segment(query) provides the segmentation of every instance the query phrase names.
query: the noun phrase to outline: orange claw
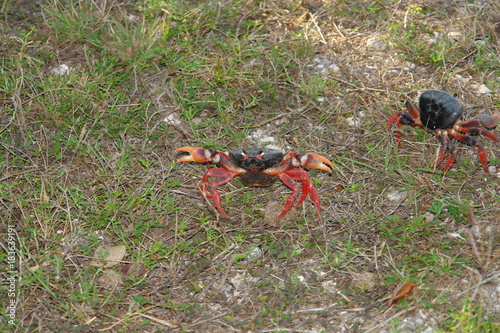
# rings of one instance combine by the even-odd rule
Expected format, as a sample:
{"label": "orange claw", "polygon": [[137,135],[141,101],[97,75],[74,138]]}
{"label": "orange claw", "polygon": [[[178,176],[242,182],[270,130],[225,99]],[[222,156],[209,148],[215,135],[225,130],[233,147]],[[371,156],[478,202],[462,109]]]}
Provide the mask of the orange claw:
{"label": "orange claw", "polygon": [[316,154],[304,154],[304,156],[300,158],[301,164],[301,166],[312,169],[320,169],[331,173],[333,168],[333,165],[331,161],[324,157],[320,155]]}
{"label": "orange claw", "polygon": [[186,156],[179,159],[178,158],[178,162],[196,162],[203,163],[211,161],[213,154],[211,150],[202,148],[194,147],[182,147],[177,149],[176,148],[175,152],[186,152],[190,153],[190,154]]}

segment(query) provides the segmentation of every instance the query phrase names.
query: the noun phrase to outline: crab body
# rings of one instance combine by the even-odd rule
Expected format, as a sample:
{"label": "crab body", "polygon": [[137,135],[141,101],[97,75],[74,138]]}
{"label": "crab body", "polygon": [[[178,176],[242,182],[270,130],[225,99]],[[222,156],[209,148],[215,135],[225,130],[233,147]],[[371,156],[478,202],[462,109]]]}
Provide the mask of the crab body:
{"label": "crab body", "polygon": [[[190,154],[180,159],[177,162],[197,162],[217,165],[217,167],[208,169],[202,178],[201,193],[204,197],[212,199],[216,208],[222,215],[227,216],[221,206],[220,195],[216,188],[226,183],[235,177],[239,177],[243,184],[250,186],[269,186],[279,179],[292,190],[279,217],[283,217],[291,208],[299,195],[300,188],[302,189],[302,194],[296,205],[300,205],[309,194],[315,204],[319,217],[321,210],[319,196],[310,178],[304,168],[313,168],[331,172],[333,167],[332,163],[324,157],[316,154],[302,154],[292,153],[284,154],[277,150],[265,148],[253,148],[235,149],[226,153],[214,150],[195,147],[183,147],[176,150],[176,152],[186,152]],[[301,182],[301,188],[298,183]]]}
{"label": "crab body", "polygon": [[452,128],[456,122],[460,119],[463,113],[463,106],[460,101],[449,94],[438,90],[428,90],[421,95],[419,102],[420,119],[423,125],[430,130],[434,130],[441,129],[446,130]]}
{"label": "crab body", "polygon": [[230,161],[234,166],[239,167],[247,171],[238,176],[242,183],[248,186],[270,186],[279,178],[275,175],[271,175],[263,172],[263,171],[272,167],[279,166],[283,160],[284,154],[278,150],[262,148],[247,148],[243,149],[235,149],[228,152],[228,154]]}
{"label": "crab body", "polygon": [[[478,155],[485,171],[488,172],[487,164],[488,160],[483,144],[475,138],[466,134],[475,135],[481,134],[498,143],[498,137],[489,130],[495,127],[500,119],[500,115],[480,115],[468,121],[460,121],[463,111],[463,104],[457,99],[448,93],[438,90],[427,90],[420,95],[418,108],[413,105],[408,101],[405,104],[407,110],[396,113],[388,121],[387,126],[390,127],[394,122],[399,129],[404,125],[418,126],[423,128],[437,137],[440,142],[440,148],[435,165],[437,167],[443,162],[446,151],[450,151],[450,156],[444,166],[443,172],[449,171],[456,158],[457,152],[455,144],[449,139],[452,137],[461,142],[472,146],[476,146],[478,151]],[[401,132],[396,130],[395,135],[399,148],[401,145]]]}

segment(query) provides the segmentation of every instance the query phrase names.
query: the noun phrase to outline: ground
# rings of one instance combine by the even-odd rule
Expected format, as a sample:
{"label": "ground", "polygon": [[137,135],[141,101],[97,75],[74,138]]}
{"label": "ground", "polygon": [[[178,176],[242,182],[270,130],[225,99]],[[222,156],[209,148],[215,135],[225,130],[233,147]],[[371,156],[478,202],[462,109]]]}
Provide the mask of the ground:
{"label": "ground", "polygon": [[[480,135],[490,162],[485,173],[474,148],[457,142],[458,158],[447,174],[434,166],[439,140],[420,128],[403,126],[400,148],[394,138],[394,127],[386,128],[389,117],[402,110],[407,99],[416,105],[420,93],[428,89],[444,89],[465,103],[463,119],[500,112],[500,5],[493,1],[315,1],[160,1],[6,1],[1,5],[0,168],[0,229],[3,289],[2,331],[57,332],[484,332],[500,331],[500,281],[498,240],[500,233],[500,144]],[[200,196],[198,187],[208,166],[201,163],[178,163],[175,149],[185,146],[211,148],[223,151],[236,148],[266,146],[289,152],[321,154],[335,163],[334,171],[308,170],[321,199],[322,213],[318,219],[311,199],[278,219],[290,190],[279,182],[269,187],[245,187],[237,178],[219,188],[227,218],[219,215],[211,201]],[[403,300],[390,301],[408,283],[416,284],[412,293],[402,293]]]}

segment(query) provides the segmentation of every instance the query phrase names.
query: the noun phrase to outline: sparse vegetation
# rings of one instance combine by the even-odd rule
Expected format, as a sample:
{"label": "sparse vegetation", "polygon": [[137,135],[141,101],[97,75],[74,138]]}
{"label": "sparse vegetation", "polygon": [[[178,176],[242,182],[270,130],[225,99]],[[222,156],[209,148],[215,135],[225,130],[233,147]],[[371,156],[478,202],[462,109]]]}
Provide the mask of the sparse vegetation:
{"label": "sparse vegetation", "polygon": [[[445,176],[432,168],[439,141],[419,128],[404,128],[403,146],[398,149],[386,119],[403,107],[403,100],[416,101],[418,93],[427,89],[443,89],[458,95],[466,106],[465,118],[481,113],[500,113],[500,6],[494,2],[478,1],[295,1],[212,1],[198,0],[88,1],[54,0],[42,2],[6,1],[1,5],[0,134],[0,254],[2,284],[1,331],[58,332],[158,332],[378,332],[383,331],[500,332],[498,239],[500,232],[499,143],[484,140],[492,171],[484,173],[475,148],[459,144],[457,161]],[[316,220],[314,205],[308,200],[281,219],[272,218],[281,211],[289,190],[279,183],[265,188],[244,187],[237,179],[220,187],[223,204],[230,216],[222,219],[197,190],[206,167],[200,164],[176,163],[175,149],[186,145],[224,150],[241,147],[274,145],[285,151],[320,153],[336,164],[332,176],[314,170],[308,171],[322,199],[322,217]],[[382,301],[406,284],[416,284],[415,289],[390,307]]]}

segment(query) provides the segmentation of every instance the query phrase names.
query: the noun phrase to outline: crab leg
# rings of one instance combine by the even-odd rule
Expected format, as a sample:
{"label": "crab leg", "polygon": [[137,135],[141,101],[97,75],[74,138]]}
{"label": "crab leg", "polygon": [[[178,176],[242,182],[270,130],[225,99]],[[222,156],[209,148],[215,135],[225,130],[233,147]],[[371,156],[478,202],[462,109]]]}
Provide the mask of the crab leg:
{"label": "crab leg", "polygon": [[453,133],[455,134],[452,134],[455,138],[461,142],[465,143],[472,146],[476,146],[478,151],[478,155],[480,160],[483,165],[486,172],[489,172],[487,165],[488,161],[486,152],[482,143],[475,139],[475,138],[458,133]]}
{"label": "crab leg", "polygon": [[293,191],[288,197],[286,201],[284,210],[280,213],[279,218],[283,217],[291,208],[293,205],[298,195],[299,191],[299,187],[292,177],[284,173],[280,174],[279,173],[279,177],[282,182]]}
{"label": "crab leg", "polygon": [[304,154],[288,153],[285,157],[280,167],[268,169],[264,172],[267,174],[278,176],[283,183],[293,191],[286,200],[285,207],[279,217],[282,217],[290,210],[297,198],[299,193],[299,186],[296,181],[302,181],[302,194],[297,204],[300,205],[309,194],[315,204],[319,217],[321,212],[319,196],[312,182],[307,173],[303,168],[318,169],[323,170],[328,172],[332,172],[333,166],[332,162],[323,156],[316,154]]}
{"label": "crab leg", "polygon": [[[390,128],[391,124],[395,123],[398,128],[400,128],[404,125],[418,126],[423,127],[423,125],[420,120],[420,116],[419,109],[412,104],[407,100],[405,104],[408,111],[402,111],[397,113],[390,118],[387,123],[387,128]],[[402,134],[400,130],[395,130],[395,138],[399,148],[401,146],[401,140]]]}
{"label": "crab leg", "polygon": [[[222,208],[221,205],[220,193],[217,191],[216,187],[222,185],[226,183],[238,175],[239,174],[232,173],[227,170],[223,168],[213,168],[208,170],[205,174],[202,179],[202,184],[200,187],[200,191],[203,196],[209,199],[212,199],[216,208],[223,216],[227,216],[227,215]],[[208,193],[209,177],[217,177],[210,182],[210,194]]]}
{"label": "crab leg", "polygon": [[387,124],[387,128],[390,128],[393,123],[396,123],[396,126],[401,129],[402,125],[399,121],[400,117],[403,115],[404,111],[402,111],[395,114],[388,120]]}
{"label": "crab leg", "polygon": [[314,203],[316,207],[318,213],[318,217],[319,217],[321,210],[320,202],[320,198],[308,174],[304,170],[299,169],[290,170],[287,174],[292,176],[296,180],[302,181],[302,195],[297,204],[298,207],[305,199],[310,194],[311,199]]}
{"label": "crab leg", "polygon": [[460,125],[455,125],[454,129],[460,132],[475,135],[481,134],[491,139],[496,142],[498,142],[498,137],[487,129],[477,128],[472,128],[474,127],[469,128],[465,126],[464,127],[459,126],[461,125],[463,126],[463,124],[458,124]]}
{"label": "crab leg", "polygon": [[459,122],[459,125],[463,127],[477,127],[482,126],[489,129],[493,128],[496,126],[500,119],[500,114],[491,115],[483,114],[465,122]]}
{"label": "crab leg", "polygon": [[309,185],[304,181],[302,181],[302,194],[299,200],[296,205],[299,206],[305,200],[307,196],[310,191],[309,189]]}
{"label": "crab leg", "polygon": [[438,167],[442,162],[444,160],[445,154],[448,148],[448,143],[451,143],[449,139],[446,135],[446,132],[442,134],[444,135],[437,135],[437,137],[440,142],[440,149],[435,163],[435,167]]}
{"label": "crab leg", "polygon": [[447,138],[448,142],[448,150],[452,151],[451,152],[451,154],[446,163],[443,169],[443,173],[447,172],[451,167],[453,163],[454,163],[456,159],[457,153],[456,147],[452,141]]}
{"label": "crab leg", "polygon": [[[408,100],[407,102],[406,100],[405,105],[408,111],[412,118],[414,118],[412,122],[415,123],[419,123],[421,122],[416,120],[420,118],[420,113],[419,109],[412,104]],[[406,119],[409,121],[412,121],[408,119]],[[406,116],[405,119],[407,118]]]}
{"label": "crab leg", "polygon": [[[241,174],[244,170],[231,170],[228,156],[224,153],[216,151],[212,149],[207,149],[195,147],[182,147],[175,150],[178,152],[188,152],[188,155],[179,159],[178,162],[196,162],[209,164],[211,162],[219,165],[222,167],[208,169],[202,178],[202,183],[199,188],[201,193],[205,198],[212,199],[216,208],[223,216],[227,216],[221,206],[221,201],[220,194],[217,190],[216,187],[226,183],[235,177]],[[216,178],[209,183],[209,177],[214,177]]]}
{"label": "crab leg", "polygon": [[318,194],[314,187],[313,183],[305,170],[301,169],[290,169],[283,173],[277,174],[282,182],[293,191],[289,196],[286,201],[284,210],[282,212],[279,217],[282,217],[290,210],[298,196],[299,187],[296,181],[302,181],[302,195],[297,204],[300,205],[305,199],[309,194],[316,207],[318,216],[319,217],[321,212],[320,199]]}

